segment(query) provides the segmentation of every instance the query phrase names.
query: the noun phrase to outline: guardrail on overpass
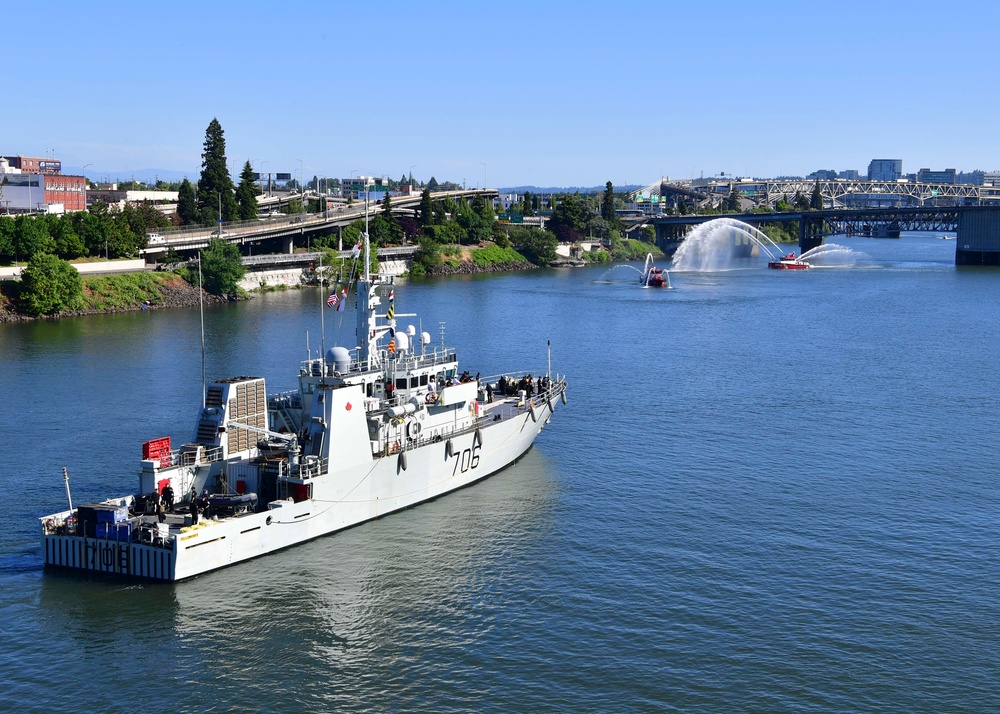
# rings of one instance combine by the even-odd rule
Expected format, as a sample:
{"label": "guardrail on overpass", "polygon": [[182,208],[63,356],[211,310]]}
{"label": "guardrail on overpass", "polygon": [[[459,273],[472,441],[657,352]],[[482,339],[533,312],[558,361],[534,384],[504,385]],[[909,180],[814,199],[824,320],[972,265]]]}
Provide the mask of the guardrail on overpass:
{"label": "guardrail on overpass", "polygon": [[[172,248],[176,250],[192,250],[206,247],[214,237],[238,244],[279,238],[292,239],[297,236],[346,226],[357,220],[365,218],[365,206],[363,202],[349,205],[339,205],[317,214],[304,213],[265,217],[251,221],[223,223],[220,230],[202,227],[186,229],[166,230],[162,232],[163,242],[148,246],[140,251],[140,255],[159,255]],[[468,198],[480,195],[491,197],[497,195],[496,189],[474,189],[472,190],[439,192],[432,194],[432,200],[441,200],[447,198]],[[406,209],[419,205],[421,199],[420,195],[393,198],[392,203],[393,209]],[[369,203],[368,214],[372,217],[383,210],[381,204]],[[292,247],[291,240],[285,250],[290,251]]]}

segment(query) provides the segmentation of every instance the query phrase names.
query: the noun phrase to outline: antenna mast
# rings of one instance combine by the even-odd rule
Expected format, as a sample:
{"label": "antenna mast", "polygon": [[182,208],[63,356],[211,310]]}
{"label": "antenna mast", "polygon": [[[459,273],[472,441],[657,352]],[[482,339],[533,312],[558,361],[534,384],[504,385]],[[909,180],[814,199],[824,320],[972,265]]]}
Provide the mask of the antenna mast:
{"label": "antenna mast", "polygon": [[201,358],[202,386],[201,392],[202,400],[202,408],[205,409],[206,405],[206,393],[205,340],[204,320],[203,297],[202,267],[201,258],[201,250],[198,255],[199,293],[200,321],[201,325]]}

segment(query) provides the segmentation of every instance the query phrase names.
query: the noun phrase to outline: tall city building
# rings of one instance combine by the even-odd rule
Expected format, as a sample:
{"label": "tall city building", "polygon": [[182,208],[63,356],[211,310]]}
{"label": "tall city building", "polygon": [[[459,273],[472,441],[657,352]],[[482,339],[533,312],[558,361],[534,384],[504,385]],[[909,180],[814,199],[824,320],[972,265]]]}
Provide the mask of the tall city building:
{"label": "tall city building", "polygon": [[894,182],[902,177],[902,160],[896,159],[873,159],[870,163],[868,169],[868,179],[872,181],[877,181]]}
{"label": "tall city building", "polygon": [[918,171],[916,179],[918,183],[945,184],[956,184],[956,169],[934,170],[926,168],[922,168]]}

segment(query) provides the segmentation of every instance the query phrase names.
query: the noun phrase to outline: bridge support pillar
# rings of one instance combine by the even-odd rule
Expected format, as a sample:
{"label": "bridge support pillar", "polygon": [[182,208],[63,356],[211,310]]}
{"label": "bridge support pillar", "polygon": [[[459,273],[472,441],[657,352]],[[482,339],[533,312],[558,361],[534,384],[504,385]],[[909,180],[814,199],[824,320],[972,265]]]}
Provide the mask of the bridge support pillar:
{"label": "bridge support pillar", "polygon": [[284,253],[291,254],[294,252],[294,241],[292,236],[288,236],[283,239],[283,244],[282,249]]}
{"label": "bridge support pillar", "polygon": [[337,227],[338,241],[338,251],[343,251],[343,229],[342,225]]}
{"label": "bridge support pillar", "polygon": [[823,223],[822,219],[808,218],[803,215],[799,222],[799,255],[823,244]]}
{"label": "bridge support pillar", "polygon": [[957,231],[955,265],[973,265],[1000,266],[1000,209],[989,207],[966,208],[959,213]]}

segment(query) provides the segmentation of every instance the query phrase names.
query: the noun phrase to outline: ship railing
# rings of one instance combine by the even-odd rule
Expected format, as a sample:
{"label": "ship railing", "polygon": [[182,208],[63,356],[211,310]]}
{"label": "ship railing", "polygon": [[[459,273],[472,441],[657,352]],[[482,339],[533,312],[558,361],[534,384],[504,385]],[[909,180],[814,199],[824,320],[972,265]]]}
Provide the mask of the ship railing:
{"label": "ship railing", "polygon": [[[454,349],[438,348],[429,351],[418,353],[389,353],[384,347],[380,352],[383,364],[390,369],[415,369],[449,364],[457,362],[457,355]],[[335,376],[335,371],[344,374],[361,374],[371,371],[378,372],[382,370],[369,370],[367,364],[359,359],[360,351],[356,348],[350,351],[351,358],[346,372],[338,370],[331,364],[327,364],[323,358],[312,358],[300,362],[300,375],[317,377],[324,376]]]}
{"label": "ship railing", "polygon": [[[540,392],[520,394],[520,390],[516,390],[514,394],[501,394],[494,392],[494,403],[486,402],[485,385],[488,383],[495,386],[500,377],[515,378],[519,379],[526,373],[512,372],[479,379],[480,389],[479,394],[480,414],[473,418],[471,425],[446,427],[438,431],[433,435],[421,435],[415,438],[409,437],[399,439],[394,435],[387,434],[381,444],[381,451],[372,455],[376,457],[393,454],[470,433],[495,421],[503,421],[526,413],[561,396],[566,387],[566,379],[557,375],[548,380],[548,386]],[[403,405],[411,399],[400,396],[388,401],[394,404]]]}
{"label": "ship railing", "polygon": [[185,448],[172,450],[167,454],[151,460],[159,461],[159,468],[167,468],[212,463],[223,459],[223,448],[216,446],[211,447],[199,444],[197,449]]}
{"label": "ship railing", "polygon": [[305,481],[325,475],[328,469],[328,460],[310,456],[305,456],[299,463],[296,470],[290,473],[291,477]]}

